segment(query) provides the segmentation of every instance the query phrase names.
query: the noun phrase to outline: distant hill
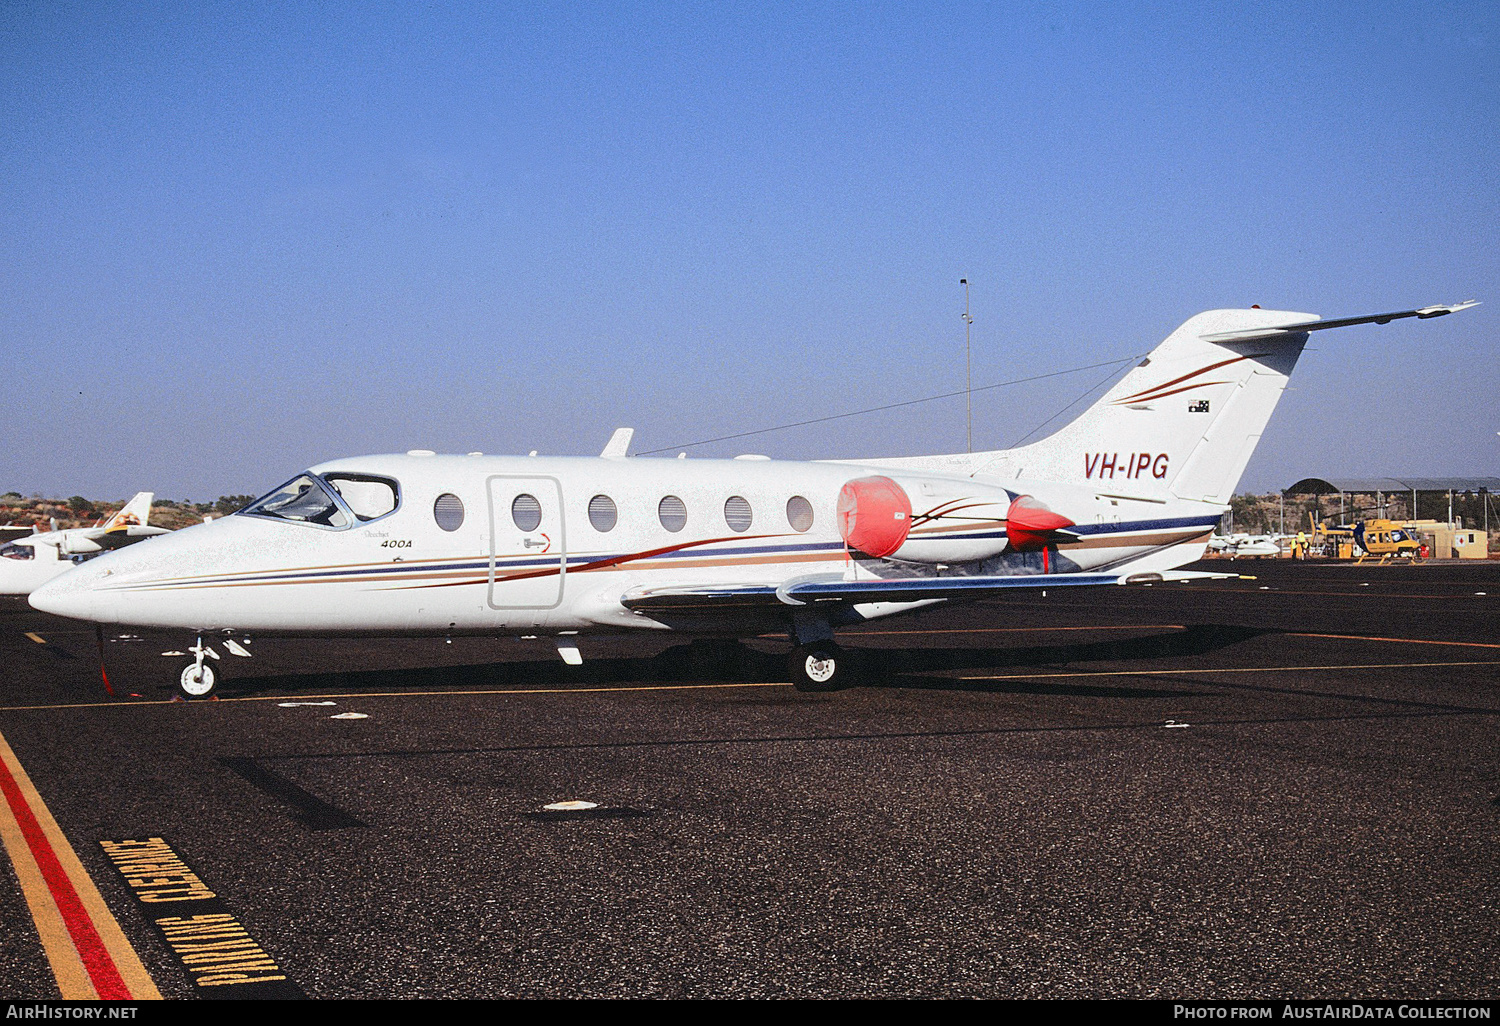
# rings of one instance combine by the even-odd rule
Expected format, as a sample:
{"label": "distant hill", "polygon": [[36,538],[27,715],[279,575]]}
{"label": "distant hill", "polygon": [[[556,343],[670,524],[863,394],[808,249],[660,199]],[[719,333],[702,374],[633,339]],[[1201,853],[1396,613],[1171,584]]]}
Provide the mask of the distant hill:
{"label": "distant hill", "polygon": [[[79,496],[62,499],[50,499],[39,496],[25,497],[16,492],[8,492],[0,496],[0,525],[30,526],[48,530],[54,519],[58,529],[92,526],[103,521],[123,507],[129,497],[116,500],[94,500]],[[202,522],[206,515],[217,517],[233,513],[254,499],[253,495],[222,496],[213,503],[196,503],[157,498],[151,508],[150,524],[174,530]]]}

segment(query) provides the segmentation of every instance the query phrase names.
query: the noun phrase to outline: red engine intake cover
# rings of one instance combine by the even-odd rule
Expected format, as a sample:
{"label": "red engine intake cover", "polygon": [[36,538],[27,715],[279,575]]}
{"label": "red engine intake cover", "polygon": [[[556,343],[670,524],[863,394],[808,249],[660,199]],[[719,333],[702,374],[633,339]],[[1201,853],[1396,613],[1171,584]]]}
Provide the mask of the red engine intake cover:
{"label": "red engine intake cover", "polygon": [[884,476],[872,476],[848,481],[840,491],[837,506],[837,521],[841,536],[850,548],[875,557],[885,557],[899,549],[905,540],[911,525],[911,504],[908,496],[896,482]]}
{"label": "red engine intake cover", "polygon": [[1017,551],[1032,551],[1043,550],[1053,539],[1053,532],[1075,526],[1074,522],[1049,510],[1040,501],[1029,495],[1022,495],[1011,502],[1007,516],[1007,534],[1012,548]]}

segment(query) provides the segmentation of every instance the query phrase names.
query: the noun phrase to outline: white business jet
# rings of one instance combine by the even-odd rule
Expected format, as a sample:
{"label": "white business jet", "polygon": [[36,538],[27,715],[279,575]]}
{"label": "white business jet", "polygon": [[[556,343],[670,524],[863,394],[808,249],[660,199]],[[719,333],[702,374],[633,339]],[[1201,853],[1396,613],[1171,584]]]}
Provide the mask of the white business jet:
{"label": "white business jet", "polygon": [[1066,586],[1127,585],[1215,576],[1176,569],[1200,558],[1312,330],[1449,314],[1473,302],[1337,320],[1259,309],[1210,311],[1191,318],[1074,422],[1043,441],[1009,450],[878,460],[786,462],[759,457],[701,460],[628,457],[629,429],[619,430],[599,458],[443,456],[424,451],[336,460],[306,470],[232,516],[88,562],[31,595],[32,604],[43,611],[103,623],[191,630],[199,637],[179,682],[188,695],[206,695],[217,683],[212,634],[387,635],[515,635],[551,637],[565,662],[580,662],[579,635],[645,628],[733,638],[784,630],[792,644],[791,677],[801,687],[831,687],[848,679],[850,662],[833,640],[839,627],[939,602]]}
{"label": "white business jet", "polygon": [[140,492],[102,524],[91,527],[35,532],[0,546],[0,595],[27,595],[48,581],[73,568],[75,559],[90,557],[153,536],[168,533],[168,529],[147,525],[154,493]]}

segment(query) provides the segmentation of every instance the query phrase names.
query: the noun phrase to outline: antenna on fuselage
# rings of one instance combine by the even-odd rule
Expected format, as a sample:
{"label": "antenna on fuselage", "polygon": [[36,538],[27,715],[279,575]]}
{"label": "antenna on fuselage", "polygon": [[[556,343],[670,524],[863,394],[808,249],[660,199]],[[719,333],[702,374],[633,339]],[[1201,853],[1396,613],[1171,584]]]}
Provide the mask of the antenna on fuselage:
{"label": "antenna on fuselage", "polygon": [[612,459],[627,459],[629,446],[635,429],[627,427],[617,428],[601,453],[601,458]]}

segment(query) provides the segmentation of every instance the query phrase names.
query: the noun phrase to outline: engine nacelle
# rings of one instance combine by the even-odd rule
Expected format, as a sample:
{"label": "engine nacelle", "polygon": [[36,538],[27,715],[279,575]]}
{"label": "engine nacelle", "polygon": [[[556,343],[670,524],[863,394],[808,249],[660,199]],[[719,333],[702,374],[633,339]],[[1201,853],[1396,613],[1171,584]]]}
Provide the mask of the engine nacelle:
{"label": "engine nacelle", "polygon": [[840,493],[838,505],[839,530],[849,548],[870,556],[920,563],[943,564],[977,561],[1010,552],[1042,551],[1065,539],[1075,522],[1053,511],[1030,494],[1014,497],[1002,487],[966,479],[900,477],[873,476],[847,481]]}
{"label": "engine nacelle", "polygon": [[104,551],[103,547],[93,540],[86,537],[72,535],[64,533],[57,546],[60,555],[64,558],[77,555],[94,554]]}
{"label": "engine nacelle", "polygon": [[893,553],[892,558],[911,562],[938,564],[960,563],[983,559],[1000,554],[1006,549],[1005,519],[1011,499],[1005,489],[967,479],[952,480],[937,478],[907,480],[903,477],[900,482],[916,498],[911,528],[903,545]]}
{"label": "engine nacelle", "polygon": [[839,496],[839,528],[848,547],[870,556],[922,563],[956,563],[986,558],[1003,552],[1007,543],[1004,520],[1011,499],[1005,489],[964,479],[873,476],[846,482]]}
{"label": "engine nacelle", "polygon": [[840,534],[849,548],[879,558],[889,556],[900,548],[910,530],[912,508],[906,492],[892,479],[882,476],[871,476],[848,481],[840,491],[837,506],[837,521]]}

